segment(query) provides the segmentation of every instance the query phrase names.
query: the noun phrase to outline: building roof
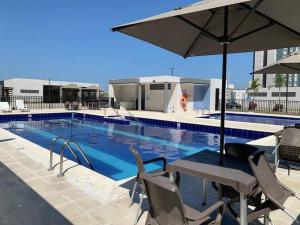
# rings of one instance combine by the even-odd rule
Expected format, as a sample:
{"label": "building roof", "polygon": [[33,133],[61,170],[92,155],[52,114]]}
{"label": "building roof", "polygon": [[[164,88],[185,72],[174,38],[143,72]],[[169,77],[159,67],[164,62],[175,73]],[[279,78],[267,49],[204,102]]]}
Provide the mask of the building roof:
{"label": "building roof", "polygon": [[189,78],[174,76],[153,76],[149,77],[143,77],[135,78],[119,79],[111,80],[110,79],[109,84],[137,84],[156,83],[182,83],[201,84],[210,84],[210,80],[201,79]]}

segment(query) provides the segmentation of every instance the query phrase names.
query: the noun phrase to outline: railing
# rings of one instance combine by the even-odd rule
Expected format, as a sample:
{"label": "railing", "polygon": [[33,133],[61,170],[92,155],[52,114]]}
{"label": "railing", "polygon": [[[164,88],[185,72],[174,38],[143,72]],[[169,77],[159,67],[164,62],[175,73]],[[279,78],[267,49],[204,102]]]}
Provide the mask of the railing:
{"label": "railing", "polygon": [[124,115],[119,111],[123,110],[131,117],[137,122],[139,122],[137,118],[124,106],[119,102],[114,102],[114,104],[112,108],[117,115],[125,118],[125,115]]}
{"label": "railing", "polygon": [[[77,150],[81,155],[85,161],[86,163],[90,168],[90,169],[94,170],[93,166],[92,166],[87,157],[83,151],[82,149],[77,142],[72,140],[68,140],[68,141],[64,143],[65,144],[61,147],[60,156],[60,164],[59,175],[57,176],[63,176],[63,160],[65,147],[67,147],[72,153],[73,149],[71,146],[71,144],[75,145],[77,149]],[[81,162],[80,163],[81,165]]]}
{"label": "railing", "polygon": [[69,101],[70,102],[78,102],[80,107],[88,108],[93,110],[103,108],[108,108],[109,106],[109,99],[108,97],[88,98],[81,98],[73,100],[74,101],[61,98],[52,99],[49,104],[48,99],[47,99],[42,96],[11,96],[7,97],[0,97],[0,101],[3,102],[8,102],[12,109],[16,109],[16,100],[23,100],[26,105],[27,105],[29,109],[54,109],[65,108],[65,102]]}
{"label": "railing", "polygon": [[300,101],[296,101],[288,100],[286,105],[286,101],[282,99],[280,101],[278,100],[259,100],[253,99],[255,100],[234,99],[236,100],[227,100],[226,103],[226,110],[235,111],[242,111],[246,112],[246,111],[266,113],[276,113],[283,114],[300,115]]}
{"label": "railing", "polygon": [[52,140],[50,146],[50,153],[49,168],[48,170],[50,171],[54,169],[53,164],[53,156],[54,144],[60,140],[63,140],[64,142],[61,148],[60,153],[60,159],[59,166],[60,164],[59,175],[57,176],[63,176],[63,163],[64,151],[67,146],[68,149],[75,158],[80,166],[82,164],[80,159],[70,144],[75,145],[75,146],[77,150],[80,154],[86,163],[90,168],[90,169],[94,170],[93,166],[92,166],[84,152],[80,146],[76,141],[70,140],[68,140],[64,137],[60,136],[53,139]]}

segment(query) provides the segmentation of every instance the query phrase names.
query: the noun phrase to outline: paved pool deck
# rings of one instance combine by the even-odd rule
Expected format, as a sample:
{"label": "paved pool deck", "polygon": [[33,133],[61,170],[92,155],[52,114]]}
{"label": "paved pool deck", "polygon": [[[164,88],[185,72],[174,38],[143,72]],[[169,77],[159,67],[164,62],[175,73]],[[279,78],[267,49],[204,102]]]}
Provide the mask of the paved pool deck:
{"label": "paved pool deck", "polygon": [[[58,171],[58,166],[52,171],[48,171],[49,163],[49,150],[11,133],[4,129],[0,129],[0,139],[8,139],[0,143],[0,161],[4,164],[30,187],[71,222],[76,225],[129,225],[133,224],[137,208],[137,197],[132,207],[128,207],[130,191],[134,180],[130,179],[117,182],[102,175],[78,165],[71,161],[64,162],[64,169],[68,169],[64,177],[57,177]],[[202,210],[201,198],[202,188],[201,179],[191,177],[183,175],[182,180],[181,191],[185,202],[189,205],[197,209]],[[218,125],[220,121],[203,121],[193,117],[195,115],[180,115],[149,112],[131,112],[136,116],[148,118],[166,119],[174,121],[188,121],[198,123],[213,123]],[[300,171],[292,171],[289,177],[286,170],[280,168],[277,172],[280,181],[300,194]],[[275,145],[275,137],[271,136],[258,140],[252,141],[249,143],[271,152]],[[274,224],[287,225],[292,225],[294,222],[279,210],[270,214]],[[286,207],[297,216],[300,212],[300,202],[293,198],[287,202]],[[217,200],[217,194],[211,187],[208,191],[208,205]],[[102,115],[114,112],[100,110],[102,111],[93,111],[83,110],[78,112]],[[238,224],[226,213],[223,224],[228,225],[233,225]],[[140,219],[138,224],[144,224],[146,215],[147,205],[147,200],[143,206],[145,210]],[[64,110],[55,110],[39,111],[37,110],[30,113],[53,112],[64,112]],[[282,128],[279,126],[267,127],[272,132]],[[227,122],[227,127],[232,125],[245,128],[246,124],[235,125]],[[54,163],[58,163],[58,155],[54,154]],[[263,130],[263,126],[254,128]],[[252,224],[260,224],[262,223],[256,222]]]}

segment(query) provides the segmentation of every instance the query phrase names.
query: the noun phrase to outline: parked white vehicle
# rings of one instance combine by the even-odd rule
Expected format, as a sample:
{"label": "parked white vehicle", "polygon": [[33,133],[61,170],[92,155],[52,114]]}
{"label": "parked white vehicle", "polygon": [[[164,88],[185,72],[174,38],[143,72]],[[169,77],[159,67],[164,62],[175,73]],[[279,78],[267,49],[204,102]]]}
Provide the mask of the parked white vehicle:
{"label": "parked white vehicle", "polygon": [[29,112],[31,110],[24,104],[24,100],[16,100],[16,109],[19,111],[25,112]]}
{"label": "parked white vehicle", "polygon": [[3,112],[12,112],[12,110],[8,103],[9,102],[0,102],[0,111]]}

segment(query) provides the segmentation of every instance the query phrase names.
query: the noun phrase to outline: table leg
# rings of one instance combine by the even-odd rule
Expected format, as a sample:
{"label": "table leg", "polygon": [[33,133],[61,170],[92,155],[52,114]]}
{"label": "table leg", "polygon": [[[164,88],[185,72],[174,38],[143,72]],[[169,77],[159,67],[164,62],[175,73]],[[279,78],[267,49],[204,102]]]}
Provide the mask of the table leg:
{"label": "table leg", "polygon": [[203,197],[202,195],[203,199],[202,205],[206,205],[207,197],[207,181],[204,177],[203,180]]}
{"label": "table leg", "polygon": [[174,173],[172,172],[169,173],[170,178],[170,182],[173,183],[175,183],[175,180]]}
{"label": "table leg", "polygon": [[240,194],[240,225],[245,225],[249,224],[247,222],[247,208],[248,210],[247,202],[247,198],[245,194],[241,193]]}

